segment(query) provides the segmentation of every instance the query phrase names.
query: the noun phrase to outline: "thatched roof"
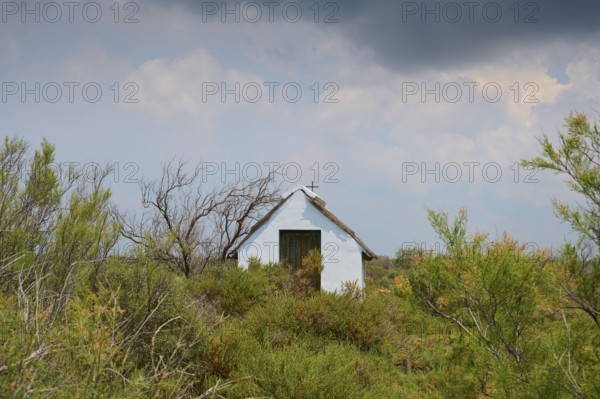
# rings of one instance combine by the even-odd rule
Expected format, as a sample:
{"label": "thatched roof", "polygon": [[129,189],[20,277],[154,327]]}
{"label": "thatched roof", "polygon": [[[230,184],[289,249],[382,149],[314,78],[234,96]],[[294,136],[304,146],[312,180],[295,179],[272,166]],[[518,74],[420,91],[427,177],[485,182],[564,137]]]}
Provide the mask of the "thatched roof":
{"label": "thatched roof", "polygon": [[298,190],[302,190],[303,194],[307,197],[309,202],[313,205],[324,215],[340,228],[348,234],[359,244],[362,249],[363,255],[368,260],[377,258],[376,254],[366,246],[362,240],[356,235],[356,233],[345,224],[325,207],[325,202],[316,194],[304,186],[300,185],[298,187],[285,194],[277,205],[272,209],[260,220],[252,227],[246,237],[231,250],[229,256],[232,257],[236,257],[239,249],[247,239],[253,235],[259,228],[269,221],[276,211]]}

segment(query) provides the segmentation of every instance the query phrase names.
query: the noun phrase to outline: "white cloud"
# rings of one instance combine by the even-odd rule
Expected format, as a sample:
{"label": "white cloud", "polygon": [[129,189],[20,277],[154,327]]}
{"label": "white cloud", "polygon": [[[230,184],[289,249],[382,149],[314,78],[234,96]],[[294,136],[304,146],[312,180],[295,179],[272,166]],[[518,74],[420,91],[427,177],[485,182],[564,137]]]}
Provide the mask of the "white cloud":
{"label": "white cloud", "polygon": [[568,64],[566,71],[570,79],[569,91],[588,100],[597,100],[600,95],[600,48],[586,47],[581,49],[578,55]]}
{"label": "white cloud", "polygon": [[0,37],[0,65],[8,65],[13,64],[18,61],[21,51],[19,43],[15,40],[8,37]]}
{"label": "white cloud", "polygon": [[[218,60],[203,49],[199,49],[191,53],[173,60],[161,59],[155,59],[144,62],[139,68],[128,76],[128,80],[136,82],[140,86],[139,101],[140,108],[149,115],[165,118],[187,116],[196,122],[202,121],[203,126],[211,126],[217,117],[231,110],[227,105],[231,104],[236,105],[234,95],[227,95],[223,104],[222,99],[221,85],[226,84],[225,89],[233,89],[238,83],[243,97],[242,89],[245,84],[256,82],[262,85],[263,79],[255,74],[247,73],[239,69],[223,67]],[[209,90],[219,90],[216,94],[211,95]],[[244,99],[240,97],[240,104],[245,104]],[[257,104],[248,104],[254,106]]]}

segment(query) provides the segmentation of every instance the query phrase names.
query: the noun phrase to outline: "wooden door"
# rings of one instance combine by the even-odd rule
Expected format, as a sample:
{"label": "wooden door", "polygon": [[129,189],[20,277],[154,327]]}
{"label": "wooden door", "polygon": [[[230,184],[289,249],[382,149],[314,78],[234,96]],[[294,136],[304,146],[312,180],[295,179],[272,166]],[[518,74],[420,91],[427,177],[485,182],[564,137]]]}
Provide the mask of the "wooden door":
{"label": "wooden door", "polygon": [[293,270],[298,270],[300,267],[302,262],[302,258],[307,255],[310,250],[317,249],[320,251],[321,245],[321,230],[280,230],[279,237],[279,250],[280,262],[288,264]]}

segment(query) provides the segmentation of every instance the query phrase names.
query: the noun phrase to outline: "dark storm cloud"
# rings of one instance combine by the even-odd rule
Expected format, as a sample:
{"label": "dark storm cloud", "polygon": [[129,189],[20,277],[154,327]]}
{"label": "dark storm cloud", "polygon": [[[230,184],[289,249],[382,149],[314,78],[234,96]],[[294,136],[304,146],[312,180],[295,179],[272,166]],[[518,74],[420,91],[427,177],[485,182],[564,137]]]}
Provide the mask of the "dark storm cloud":
{"label": "dark storm cloud", "polygon": [[[263,15],[256,23],[269,23],[270,12],[278,22],[287,19],[281,14],[288,3],[287,20],[293,20],[296,14],[296,4],[302,11],[302,17],[298,23],[316,23],[323,27],[338,28],[343,35],[361,47],[371,50],[377,61],[393,69],[411,71],[427,68],[442,68],[465,65],[502,58],[506,53],[524,46],[529,46],[560,38],[578,42],[589,38],[600,31],[600,0],[549,0],[527,1],[504,0],[490,1],[429,1],[359,0],[317,1],[319,14],[315,21],[315,0],[277,1],[210,1],[176,0],[195,12],[205,21],[218,21],[224,18],[228,24],[234,22],[235,14],[223,14],[226,9],[235,10],[238,5],[240,23],[246,23],[256,17],[257,4]],[[155,0],[167,5],[167,0]]]}

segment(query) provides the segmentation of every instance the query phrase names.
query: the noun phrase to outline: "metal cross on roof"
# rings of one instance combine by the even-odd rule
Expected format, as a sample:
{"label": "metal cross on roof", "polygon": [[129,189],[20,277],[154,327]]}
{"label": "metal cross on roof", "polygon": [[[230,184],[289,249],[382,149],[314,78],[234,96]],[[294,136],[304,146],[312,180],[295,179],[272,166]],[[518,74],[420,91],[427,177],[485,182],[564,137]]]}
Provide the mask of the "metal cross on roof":
{"label": "metal cross on roof", "polygon": [[311,185],[307,185],[306,187],[310,189],[310,190],[314,192],[315,187],[316,188],[318,188],[320,187],[313,184],[315,183],[311,181]]}

